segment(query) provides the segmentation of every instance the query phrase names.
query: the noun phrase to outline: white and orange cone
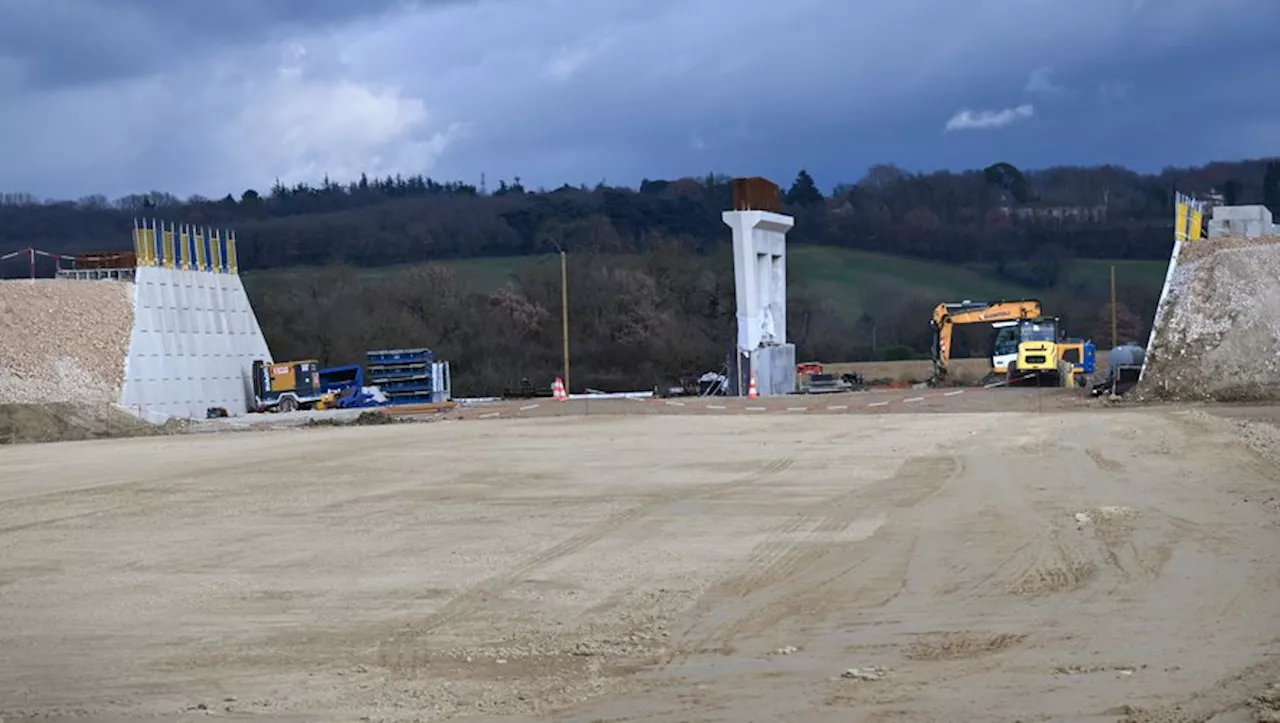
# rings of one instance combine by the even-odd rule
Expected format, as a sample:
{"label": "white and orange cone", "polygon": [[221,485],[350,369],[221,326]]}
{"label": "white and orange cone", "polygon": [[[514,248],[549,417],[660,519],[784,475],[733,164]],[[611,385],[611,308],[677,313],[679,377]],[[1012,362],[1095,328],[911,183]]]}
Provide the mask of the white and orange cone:
{"label": "white and orange cone", "polygon": [[753,373],[750,378],[747,397],[750,398],[756,398],[759,396],[758,391],[755,375]]}
{"label": "white and orange cone", "polygon": [[562,379],[558,377],[554,380],[553,388],[553,392],[555,400],[560,401],[568,401],[568,395]]}

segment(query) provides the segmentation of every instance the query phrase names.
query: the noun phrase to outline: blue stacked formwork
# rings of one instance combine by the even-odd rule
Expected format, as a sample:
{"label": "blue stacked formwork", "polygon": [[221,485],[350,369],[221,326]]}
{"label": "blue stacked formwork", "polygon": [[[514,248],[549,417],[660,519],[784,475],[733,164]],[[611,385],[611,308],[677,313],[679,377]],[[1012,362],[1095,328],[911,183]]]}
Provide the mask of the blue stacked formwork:
{"label": "blue stacked formwork", "polygon": [[429,403],[438,400],[434,398],[433,369],[434,356],[431,350],[423,348],[367,351],[366,377],[369,383],[379,388],[387,398],[387,403],[392,405]]}

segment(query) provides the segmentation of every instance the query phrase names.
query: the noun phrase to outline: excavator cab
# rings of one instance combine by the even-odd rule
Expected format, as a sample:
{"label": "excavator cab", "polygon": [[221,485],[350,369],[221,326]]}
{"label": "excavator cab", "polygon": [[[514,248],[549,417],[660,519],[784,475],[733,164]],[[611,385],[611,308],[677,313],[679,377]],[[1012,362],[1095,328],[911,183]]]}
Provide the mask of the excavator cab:
{"label": "excavator cab", "polygon": [[1010,363],[1015,362],[1017,358],[1019,337],[1018,332],[1018,323],[1013,321],[992,324],[994,330],[991,355],[992,373],[1001,376],[1006,375]]}

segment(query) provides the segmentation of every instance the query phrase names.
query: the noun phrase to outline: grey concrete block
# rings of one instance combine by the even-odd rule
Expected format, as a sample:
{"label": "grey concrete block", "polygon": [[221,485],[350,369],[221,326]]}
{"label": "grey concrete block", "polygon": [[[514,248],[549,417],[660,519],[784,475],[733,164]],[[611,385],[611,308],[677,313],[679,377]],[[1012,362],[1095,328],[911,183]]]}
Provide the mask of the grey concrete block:
{"label": "grey concrete block", "polygon": [[795,365],[796,353],[794,344],[787,344],[761,347],[751,352],[751,365],[755,372],[758,392],[761,396],[779,396],[794,393],[796,389]]}

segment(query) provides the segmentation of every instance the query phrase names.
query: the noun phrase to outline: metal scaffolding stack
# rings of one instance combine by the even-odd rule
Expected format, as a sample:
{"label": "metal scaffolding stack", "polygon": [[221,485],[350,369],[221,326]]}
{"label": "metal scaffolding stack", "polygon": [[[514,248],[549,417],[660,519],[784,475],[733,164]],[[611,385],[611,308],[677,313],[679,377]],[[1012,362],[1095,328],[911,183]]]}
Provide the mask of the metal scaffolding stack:
{"label": "metal scaffolding stack", "polygon": [[417,404],[449,401],[451,381],[447,362],[436,362],[430,348],[408,349],[375,350],[366,352],[366,370],[368,382],[377,387],[386,395],[389,404]]}

